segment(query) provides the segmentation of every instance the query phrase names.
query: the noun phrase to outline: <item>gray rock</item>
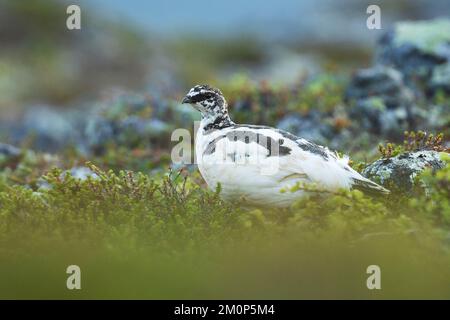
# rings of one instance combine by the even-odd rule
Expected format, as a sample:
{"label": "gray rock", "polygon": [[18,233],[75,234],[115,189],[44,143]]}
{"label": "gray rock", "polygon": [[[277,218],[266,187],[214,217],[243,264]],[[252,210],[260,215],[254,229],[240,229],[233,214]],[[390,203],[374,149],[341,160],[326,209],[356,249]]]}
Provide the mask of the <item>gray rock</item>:
{"label": "gray rock", "polygon": [[157,138],[166,133],[170,130],[170,126],[166,123],[158,119],[146,119],[133,115],[121,120],[117,123],[117,140],[120,144],[132,146],[139,145],[140,142],[144,141],[148,141],[153,138]]}
{"label": "gray rock", "polygon": [[450,20],[443,19],[423,22],[401,22],[396,24],[393,30],[384,35],[377,50],[376,67],[360,70],[353,77],[346,91],[346,100],[351,104],[350,115],[355,121],[355,125],[372,133],[395,140],[401,139],[404,130],[442,130],[446,125],[448,117],[445,110],[426,102],[426,98],[438,90],[450,91]]}
{"label": "gray rock", "polygon": [[149,119],[144,119],[139,117],[135,115],[131,115],[119,120],[114,124],[116,128],[116,135],[115,139],[119,144],[133,146],[138,145],[141,139],[145,139],[147,130],[149,126]]}
{"label": "gray rock", "polygon": [[350,111],[351,118],[357,121],[358,126],[373,133],[382,135],[386,137],[397,138],[402,137],[404,130],[412,130],[416,129],[418,123],[423,122],[426,116],[418,106],[414,104],[414,96],[411,90],[404,84],[402,74],[398,71],[389,67],[377,66],[372,68],[360,70],[355,74],[346,92],[346,99],[353,106]]}
{"label": "gray rock", "polygon": [[376,134],[382,135],[386,137],[401,137],[406,129],[407,130],[415,129],[418,122],[422,122],[426,115],[416,106],[401,105],[393,109],[388,108],[382,99],[378,97],[372,97],[370,98],[358,100],[350,112],[351,118],[357,121],[358,127],[362,128]]}
{"label": "gray rock", "polygon": [[90,118],[87,122],[84,133],[88,147],[94,151],[100,150],[104,148],[106,144],[114,140],[114,128],[112,122],[105,118],[99,115],[95,115]]}
{"label": "gray rock", "polygon": [[0,143],[0,154],[1,156],[10,157],[15,157],[20,156],[21,152],[22,151],[18,148],[8,144],[2,143]]}
{"label": "gray rock", "polygon": [[384,186],[392,191],[396,191],[402,193],[411,193],[415,186],[415,179],[420,172],[427,168],[432,168],[433,170],[442,169],[446,164],[440,159],[439,152],[427,150],[421,151],[409,152],[390,158],[380,159],[374,162],[365,168],[363,172],[363,175],[380,183]]}
{"label": "gray rock", "polygon": [[24,115],[22,120],[13,133],[12,140],[19,145],[25,138],[32,138],[32,147],[40,151],[50,152],[54,152],[70,145],[76,145],[80,139],[79,131],[74,129],[74,124],[70,121],[70,117],[68,116],[62,111],[46,106],[36,106],[30,108]]}
{"label": "gray rock", "polygon": [[130,148],[142,146],[150,146],[158,141],[164,140],[163,136],[168,134],[172,127],[158,116],[169,117],[170,111],[167,106],[162,103],[156,103],[148,97],[141,95],[132,95],[122,94],[95,108],[92,115],[88,121],[86,126],[84,132],[89,149],[95,153],[100,154],[104,151],[106,146],[111,143]]}
{"label": "gray rock", "polygon": [[406,106],[412,104],[414,96],[411,90],[405,86],[403,79],[403,75],[398,71],[392,68],[381,66],[377,66],[367,69],[362,69],[356,72],[351,81],[351,82],[346,91],[346,100],[357,100],[366,99],[374,96],[380,98],[388,109],[394,109],[400,106]]}
{"label": "gray rock", "polygon": [[151,110],[151,102],[148,97],[142,95],[134,94],[118,94],[109,101],[100,107],[104,116],[109,119],[118,119],[125,116],[130,114],[143,113],[147,110]]}
{"label": "gray rock", "polygon": [[429,104],[426,111],[421,109],[421,118],[424,120],[417,124],[417,130],[421,130],[424,131],[429,132],[433,131],[438,132],[444,131],[445,133],[446,128],[450,128],[450,108],[446,105],[441,105]]}
{"label": "gray rock", "polygon": [[388,32],[381,38],[377,53],[376,61],[380,64],[392,66],[401,71],[405,78],[405,82],[410,86],[416,89],[420,88],[416,81],[419,80],[431,89],[429,86],[428,81],[433,74],[435,68],[450,61],[450,20],[444,19],[427,21],[409,21],[397,23],[392,31]]}
{"label": "gray rock", "polygon": [[445,64],[437,66],[433,70],[430,82],[430,88],[434,91],[442,90],[448,93],[450,93],[450,62]]}

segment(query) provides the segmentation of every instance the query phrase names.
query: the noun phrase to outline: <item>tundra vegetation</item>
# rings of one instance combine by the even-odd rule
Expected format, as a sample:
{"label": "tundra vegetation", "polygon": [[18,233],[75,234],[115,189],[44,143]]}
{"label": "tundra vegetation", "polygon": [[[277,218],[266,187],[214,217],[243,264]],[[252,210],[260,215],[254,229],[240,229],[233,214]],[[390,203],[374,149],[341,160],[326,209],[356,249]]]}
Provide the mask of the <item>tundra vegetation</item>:
{"label": "tundra vegetation", "polygon": [[[438,135],[424,144],[437,152],[443,164],[437,171],[430,166],[415,176],[413,189],[409,193],[395,192],[383,198],[372,198],[357,191],[344,191],[324,197],[316,194],[300,200],[288,209],[257,208],[220,200],[220,186],[214,191],[208,190],[198,172],[191,167],[170,169],[170,161],[164,158],[157,167],[145,151],[137,146],[129,157],[113,146],[87,161],[69,149],[57,156],[25,150],[9,158],[3,157],[0,179],[0,225],[2,297],[53,298],[271,298],[418,298],[449,297],[450,261],[449,243],[450,229],[450,156],[439,145],[442,136]],[[76,292],[65,289],[65,268],[73,263],[82,269],[82,290]],[[366,267],[373,264],[380,265],[383,277],[381,291],[366,289]],[[404,144],[380,147],[382,160],[423,144],[406,140]],[[363,160],[352,163],[357,168],[365,168]]]}

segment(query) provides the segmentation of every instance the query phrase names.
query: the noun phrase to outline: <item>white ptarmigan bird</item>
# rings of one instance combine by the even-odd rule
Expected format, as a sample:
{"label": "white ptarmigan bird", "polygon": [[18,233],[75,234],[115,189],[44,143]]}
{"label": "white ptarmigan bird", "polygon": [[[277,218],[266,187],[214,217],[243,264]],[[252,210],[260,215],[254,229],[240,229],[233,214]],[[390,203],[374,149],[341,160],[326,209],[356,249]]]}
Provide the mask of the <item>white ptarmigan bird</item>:
{"label": "white ptarmigan bird", "polygon": [[197,85],[191,89],[181,102],[190,104],[201,113],[202,118],[196,137],[195,147],[196,153],[196,159],[200,172],[210,188],[215,189],[220,182],[222,195],[226,199],[243,199],[251,204],[267,206],[286,207],[306,193],[311,192],[311,188],[299,188],[294,192],[280,192],[284,189],[290,189],[296,185],[306,186],[313,185],[315,189],[324,192],[331,192],[341,189],[359,189],[364,192],[387,194],[388,190],[362,176],[348,165],[348,158],[342,158],[324,147],[319,146],[285,131],[265,126],[235,124],[229,117],[227,103],[220,90],[206,85]]}

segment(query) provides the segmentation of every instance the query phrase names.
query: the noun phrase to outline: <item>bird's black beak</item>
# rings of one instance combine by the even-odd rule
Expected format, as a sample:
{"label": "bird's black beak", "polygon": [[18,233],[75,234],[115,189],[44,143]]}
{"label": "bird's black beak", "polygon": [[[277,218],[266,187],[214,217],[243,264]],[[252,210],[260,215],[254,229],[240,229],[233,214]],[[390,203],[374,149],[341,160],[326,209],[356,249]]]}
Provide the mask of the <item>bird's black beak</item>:
{"label": "bird's black beak", "polygon": [[182,101],[182,104],[191,104],[192,102],[193,101],[189,98],[191,97],[185,96]]}

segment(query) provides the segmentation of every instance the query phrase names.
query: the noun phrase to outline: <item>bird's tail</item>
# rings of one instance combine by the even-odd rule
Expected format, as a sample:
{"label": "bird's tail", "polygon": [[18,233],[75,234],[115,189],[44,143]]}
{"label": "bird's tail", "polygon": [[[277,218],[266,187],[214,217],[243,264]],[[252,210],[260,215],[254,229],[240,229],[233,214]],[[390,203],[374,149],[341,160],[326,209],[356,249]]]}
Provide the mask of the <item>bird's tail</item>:
{"label": "bird's tail", "polygon": [[356,171],[349,166],[348,163],[349,160],[347,156],[345,156],[339,159],[341,164],[345,169],[346,171],[350,173],[350,188],[353,189],[359,190],[366,194],[373,195],[385,195],[390,194],[390,191],[382,186],[366,178]]}
{"label": "bird's tail", "polygon": [[386,195],[390,193],[391,192],[387,189],[368,179],[361,176],[360,177],[356,177],[352,178],[352,184],[351,188],[354,189],[362,191],[364,193],[371,195]]}

